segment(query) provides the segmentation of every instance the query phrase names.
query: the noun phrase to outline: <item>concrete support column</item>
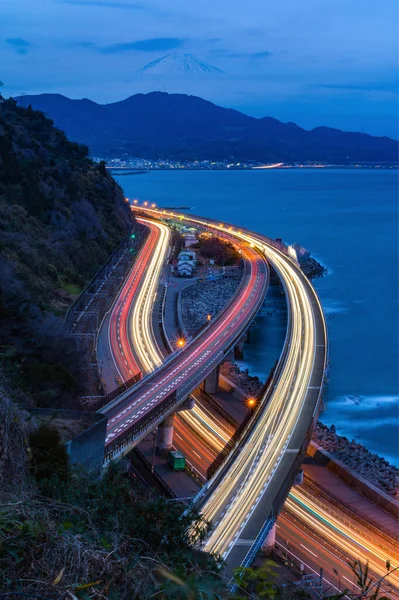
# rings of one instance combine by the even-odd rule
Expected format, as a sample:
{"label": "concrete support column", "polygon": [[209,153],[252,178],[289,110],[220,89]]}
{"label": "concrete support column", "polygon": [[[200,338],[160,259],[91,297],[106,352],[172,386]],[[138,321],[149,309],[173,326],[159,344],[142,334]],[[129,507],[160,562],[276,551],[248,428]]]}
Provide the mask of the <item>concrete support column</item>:
{"label": "concrete support column", "polygon": [[236,344],[234,348],[234,355],[236,359],[243,359],[244,357],[244,344],[247,337],[245,333],[241,338]]}
{"label": "concrete support column", "polygon": [[186,410],[190,410],[194,408],[195,402],[195,398],[192,396],[191,396],[188,398],[181,404],[179,406],[176,410],[175,408],[175,412],[178,412]]}
{"label": "concrete support column", "polygon": [[174,419],[174,414],[170,415],[159,425],[157,433],[156,446],[157,450],[163,453],[169,451],[172,447],[173,441]]}
{"label": "concrete support column", "polygon": [[219,386],[219,381],[220,365],[216,366],[212,372],[208,375],[204,381],[203,380],[202,387],[203,391],[208,392],[206,393],[212,394],[217,393]]}
{"label": "concrete support column", "polygon": [[304,477],[304,473],[302,469],[300,469],[298,473],[295,476],[294,481],[294,485],[301,485],[303,482]]}
{"label": "concrete support column", "polygon": [[266,538],[262,546],[262,553],[266,555],[266,556],[270,556],[273,553],[275,544],[276,534],[276,523],[274,523],[274,524],[268,533]]}
{"label": "concrete support column", "polygon": [[222,362],[222,364],[227,363],[233,363],[234,361],[234,349],[233,349],[226,353]]}

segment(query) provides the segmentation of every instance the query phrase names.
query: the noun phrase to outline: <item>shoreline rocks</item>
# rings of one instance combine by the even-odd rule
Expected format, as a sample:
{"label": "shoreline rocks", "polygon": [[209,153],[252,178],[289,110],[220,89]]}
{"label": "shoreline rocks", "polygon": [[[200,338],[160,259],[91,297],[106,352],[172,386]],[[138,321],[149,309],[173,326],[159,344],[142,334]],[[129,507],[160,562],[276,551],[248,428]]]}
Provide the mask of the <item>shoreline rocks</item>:
{"label": "shoreline rocks", "polygon": [[368,481],[394,498],[399,499],[399,469],[380,456],[371,452],[366,447],[361,444],[357,443],[354,438],[351,442],[347,437],[338,435],[334,424],[329,427],[318,421],[312,438],[316,443],[346,465],[351,468]]}
{"label": "shoreline rocks", "polygon": [[303,259],[299,261],[300,266],[302,271],[309,279],[318,278],[322,277],[328,273],[328,269],[322,265],[312,257],[308,257],[307,259]]}
{"label": "shoreline rocks", "polygon": [[184,324],[189,335],[194,335],[200,327],[204,326],[207,322],[207,316],[211,315],[212,318],[223,309],[235,292],[242,278],[243,271],[241,267],[225,267],[225,271],[223,277],[215,280],[207,280],[200,283],[198,282],[182,290],[181,297],[181,313]]}
{"label": "shoreline rocks", "polygon": [[[395,499],[399,499],[399,469],[382,457],[369,451],[365,446],[338,434],[334,425],[328,427],[319,421],[311,439],[333,456],[351,468],[368,481]],[[262,390],[263,382],[257,377],[252,377],[246,368],[243,372],[236,363],[223,363],[220,370],[221,374],[227,377],[247,394],[255,396]]]}

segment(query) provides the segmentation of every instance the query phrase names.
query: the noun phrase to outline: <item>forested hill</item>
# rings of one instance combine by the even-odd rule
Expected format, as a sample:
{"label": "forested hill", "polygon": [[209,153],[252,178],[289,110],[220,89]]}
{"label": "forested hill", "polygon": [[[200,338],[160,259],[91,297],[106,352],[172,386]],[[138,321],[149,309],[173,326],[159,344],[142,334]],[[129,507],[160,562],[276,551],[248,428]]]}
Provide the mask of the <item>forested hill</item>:
{"label": "forested hill", "polygon": [[87,147],[69,141],[41,112],[28,108],[21,108],[11,99],[5,100],[0,97],[0,380],[12,381],[11,389],[28,390],[33,403],[41,405],[62,405],[72,394],[75,381],[73,364],[78,358],[71,342],[64,339],[61,330],[62,316],[73,299],[101,266],[127,233],[132,223],[132,218],[121,189],[107,172],[103,164],[95,164],[88,157]]}
{"label": "forested hill", "polygon": [[[31,299],[42,309],[52,309],[63,310],[70,303],[72,293],[84,285],[126,234],[132,218],[124,200],[122,191],[103,166],[95,164],[88,158],[88,149],[84,146],[68,141],[64,133],[54,127],[52,122],[39,111],[18,107],[12,99],[0,102],[0,244],[2,272],[6,269],[8,276],[23,283],[22,292],[31,294]],[[7,286],[1,285],[3,302],[11,289],[9,280]]]}
{"label": "forested hill", "polygon": [[255,118],[234,110],[223,108],[201,98],[187,95],[153,92],[146,94],[136,94],[122,101],[102,105],[87,99],[76,100],[57,94],[26,95],[21,99],[25,104],[44,111],[71,139],[87,144],[94,156],[120,157],[127,155],[153,159],[206,160],[260,161],[271,162],[323,161],[338,164],[349,164],[361,161],[397,162],[399,142],[385,137],[377,137],[357,132],[349,132],[327,127],[317,127],[309,132],[292,122],[284,123],[270,117]]}

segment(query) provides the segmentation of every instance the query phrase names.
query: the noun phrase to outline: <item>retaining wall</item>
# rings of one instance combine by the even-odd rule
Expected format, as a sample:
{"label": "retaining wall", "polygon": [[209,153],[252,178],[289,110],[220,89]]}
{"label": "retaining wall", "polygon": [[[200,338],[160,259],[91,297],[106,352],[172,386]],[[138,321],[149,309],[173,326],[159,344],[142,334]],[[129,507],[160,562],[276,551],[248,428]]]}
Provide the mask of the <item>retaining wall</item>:
{"label": "retaining wall", "polygon": [[372,502],[396,518],[398,518],[399,510],[399,503],[394,499],[358,474],[352,469],[340,461],[313,441],[311,441],[306,453],[313,458],[317,463],[331,471],[346,483],[353,489],[367,498]]}

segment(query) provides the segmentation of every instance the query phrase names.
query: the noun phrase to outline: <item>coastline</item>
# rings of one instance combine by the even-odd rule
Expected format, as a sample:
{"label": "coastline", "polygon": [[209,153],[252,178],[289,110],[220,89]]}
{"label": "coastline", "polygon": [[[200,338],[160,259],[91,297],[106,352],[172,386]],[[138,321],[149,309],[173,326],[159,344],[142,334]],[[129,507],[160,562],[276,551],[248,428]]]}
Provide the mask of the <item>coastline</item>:
{"label": "coastline", "polygon": [[[312,440],[337,460],[341,462],[372,484],[395,499],[399,499],[399,469],[379,454],[371,452],[368,448],[354,439],[350,440],[345,436],[339,435],[334,424],[328,426],[319,421],[312,436]],[[182,301],[182,315],[185,326],[193,336],[198,329],[199,325],[198,316],[201,315],[200,322],[204,320],[204,315],[214,307],[214,299],[210,290],[207,285],[194,283],[186,289]],[[237,363],[228,361],[221,365],[220,373],[232,381],[243,394],[249,396],[258,396],[261,392],[264,383],[259,377],[250,375],[250,366],[242,371]],[[313,258],[309,256],[304,260],[300,262],[302,269],[310,279],[323,277],[329,270]],[[218,293],[218,309],[227,302],[233,291],[230,281],[223,277],[217,281]]]}

